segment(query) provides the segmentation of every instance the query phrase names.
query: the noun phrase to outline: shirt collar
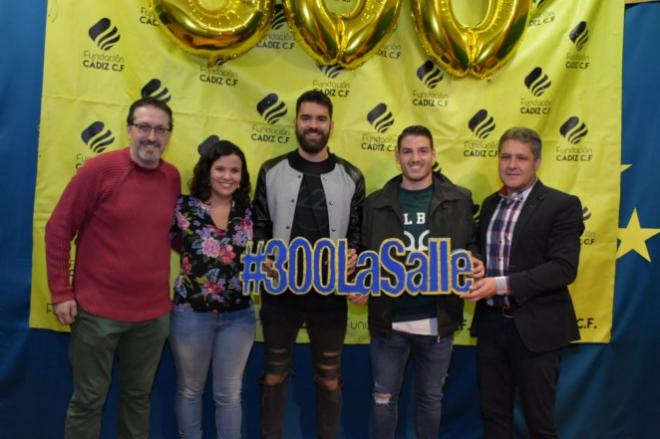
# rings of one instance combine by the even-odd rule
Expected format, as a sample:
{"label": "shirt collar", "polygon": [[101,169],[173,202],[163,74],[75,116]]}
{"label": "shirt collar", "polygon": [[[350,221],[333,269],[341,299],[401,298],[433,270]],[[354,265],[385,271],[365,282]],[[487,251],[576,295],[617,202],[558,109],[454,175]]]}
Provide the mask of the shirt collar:
{"label": "shirt collar", "polygon": [[537,179],[528,187],[522,191],[515,192],[509,195],[508,196],[506,188],[504,185],[498,192],[501,198],[510,201],[519,201],[524,202],[531,192],[534,187],[539,180]]}

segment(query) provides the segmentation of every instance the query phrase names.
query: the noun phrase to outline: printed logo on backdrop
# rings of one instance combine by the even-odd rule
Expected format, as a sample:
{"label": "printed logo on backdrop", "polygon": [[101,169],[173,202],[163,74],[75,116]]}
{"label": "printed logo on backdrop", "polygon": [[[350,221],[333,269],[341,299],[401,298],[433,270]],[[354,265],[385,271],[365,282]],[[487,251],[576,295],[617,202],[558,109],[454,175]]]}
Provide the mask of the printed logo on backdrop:
{"label": "printed logo on backdrop", "polygon": [[587,42],[589,38],[589,33],[586,21],[582,21],[572,29],[569,35],[570,40],[573,42],[578,51],[581,51],[584,46]]}
{"label": "printed logo on backdrop", "polygon": [[395,118],[393,113],[388,108],[386,104],[381,102],[367,112],[366,118],[371,126],[378,134],[368,133],[363,133],[361,143],[361,150],[380,152],[394,152],[395,150],[398,135],[384,135],[395,123]]}
{"label": "printed logo on backdrop", "polygon": [[[89,149],[93,153],[97,154],[102,152],[115,141],[114,135],[110,129],[108,129],[102,121],[95,121],[82,130],[80,135],[83,142]],[[89,157],[83,154],[79,153],[76,156],[76,162],[75,167],[76,169],[80,168]]]}
{"label": "printed logo on backdrop", "polygon": [[581,237],[581,243],[586,246],[593,245],[596,241],[596,233],[588,226],[590,225],[588,221],[592,216],[591,212],[587,206],[583,206],[583,220],[585,224],[585,230]]}
{"label": "printed logo on backdrop", "polygon": [[290,127],[275,126],[288,112],[287,106],[276,93],[269,93],[256,103],[256,110],[265,123],[252,123],[251,140],[263,143],[285,145],[289,144],[292,135]]}
{"label": "printed logo on backdrop", "polygon": [[281,4],[276,4],[274,9],[274,13],[271,24],[271,28],[274,30],[278,30],[284,27],[287,23],[283,5]]}
{"label": "printed logo on backdrop", "polygon": [[581,142],[588,133],[588,129],[586,125],[576,116],[571,116],[560,128],[560,133],[570,144],[576,145]]}
{"label": "printed logo on backdrop", "polygon": [[433,89],[444,79],[445,75],[444,71],[431,60],[427,60],[417,69],[416,74],[418,78],[424,85],[430,89]]}
{"label": "printed logo on backdrop", "polygon": [[110,19],[104,17],[91,27],[88,32],[89,36],[100,49],[106,51],[110,50],[121,38],[117,27],[113,25]]}
{"label": "printed logo on backdrop", "polygon": [[268,32],[265,37],[256,46],[256,48],[271,50],[292,50],[295,46],[295,42],[292,34],[286,24],[286,18],[282,4],[276,4],[271,24],[271,32]]}
{"label": "printed logo on backdrop", "polygon": [[385,103],[378,103],[373,109],[369,111],[367,115],[367,119],[374,129],[380,133],[384,133],[388,131],[395,121],[394,116]]}
{"label": "printed logo on backdrop", "polygon": [[140,8],[139,21],[140,23],[146,25],[158,26],[158,22],[156,16],[151,8],[143,6]]}
{"label": "printed logo on backdrop", "polygon": [[564,140],[559,143],[556,148],[556,153],[555,157],[558,162],[588,162],[592,160],[593,155],[593,151],[591,147],[583,146],[579,146],[580,142],[587,136],[589,131],[587,125],[576,116],[571,116],[563,123],[559,129],[559,133]]}
{"label": "printed logo on backdrop", "polygon": [[89,148],[92,152],[97,153],[103,152],[107,147],[114,142],[114,135],[110,130],[106,128],[103,122],[99,121],[95,121],[81,132],[81,138],[83,141]]}
{"label": "printed logo on backdrop", "polygon": [[152,97],[156,99],[161,100],[165,102],[169,102],[171,98],[168,88],[163,85],[159,79],[155,78],[149,81],[148,83],[143,86],[140,93],[142,97]]}
{"label": "printed logo on backdrop", "polygon": [[542,96],[545,92],[552,84],[552,82],[547,74],[546,75],[540,67],[536,67],[525,77],[524,82],[529,91],[536,97]]}
{"label": "printed logo on backdrop", "polygon": [[93,49],[84,49],[82,55],[82,64],[84,68],[103,71],[121,72],[124,68],[124,58],[120,55],[116,53],[112,53],[114,48],[121,38],[118,28],[114,26],[109,18],[103,17],[95,23],[91,25],[87,32],[90,39],[94,44]]}
{"label": "printed logo on backdrop", "polygon": [[312,88],[320,90],[329,97],[334,98],[345,98],[349,96],[351,91],[351,84],[349,81],[336,79],[346,70],[338,65],[327,66],[317,65],[317,68],[330,80],[312,80]]}
{"label": "printed logo on backdrop", "polygon": [[571,29],[571,30],[568,34],[568,38],[572,44],[572,50],[567,53],[565,67],[568,69],[578,69],[583,70],[589,68],[590,61],[590,57],[584,53],[584,49],[589,39],[589,32],[588,23],[585,21],[581,21]]}
{"label": "printed logo on backdrop", "polygon": [[533,0],[534,8],[528,26],[531,27],[546,25],[555,21],[555,16],[554,12],[550,11],[545,11],[543,7],[545,0]]}
{"label": "printed logo on backdrop", "polygon": [[492,140],[487,140],[496,128],[496,122],[493,116],[490,115],[486,109],[480,109],[468,120],[467,125],[473,135],[473,139],[466,140],[464,143],[464,156],[478,158],[493,157],[497,157],[497,142]]}
{"label": "printed logo on backdrop", "polygon": [[589,316],[587,317],[579,317],[576,319],[578,328],[581,331],[585,329],[597,329],[596,318],[593,316]]}
{"label": "printed logo on backdrop", "polygon": [[489,137],[496,127],[496,124],[494,118],[488,114],[487,110],[481,109],[474,114],[472,118],[468,122],[468,126],[471,132],[477,137],[481,139],[485,139]]}
{"label": "printed logo on backdrop", "polygon": [[213,135],[210,135],[198,145],[198,152],[200,156],[204,154],[212,145],[219,141],[220,141],[220,137],[215,134],[211,134]]}
{"label": "printed logo on backdrop", "polygon": [[427,91],[435,89],[443,80],[446,80],[446,74],[440,67],[431,60],[428,60],[416,69],[416,75],[421,84],[425,86],[427,90],[412,90],[412,105],[416,107],[423,107],[444,108],[448,106],[449,98],[448,94],[440,92],[435,92]]}
{"label": "printed logo on backdrop", "polygon": [[377,55],[384,58],[391,60],[397,60],[401,58],[402,48],[401,44],[394,42],[390,42],[385,45],[380,49],[378,50]]}
{"label": "printed logo on backdrop", "polygon": [[[589,219],[590,221],[592,215],[589,208],[587,206],[583,206],[583,220],[585,223],[585,230],[580,238],[582,246],[591,246],[597,243],[597,233],[590,226]],[[577,321],[578,327],[581,331],[588,329],[597,329],[598,326],[596,317],[592,316],[578,316]]]}
{"label": "printed logo on backdrop", "polygon": [[218,61],[214,66],[200,65],[200,69],[199,80],[212,86],[231,87],[236,87],[239,83],[239,75],[234,71],[224,66],[224,61]]}
{"label": "printed logo on backdrop", "polygon": [[528,115],[545,115],[549,114],[552,107],[552,101],[548,99],[540,99],[543,95],[551,86],[552,82],[549,76],[543,71],[541,67],[535,67],[526,75],[523,81],[525,86],[534,99],[521,98],[521,102],[520,113]]}
{"label": "printed logo on backdrop", "polygon": [[317,67],[326,77],[330,79],[335,79],[345,70],[342,66],[338,65],[333,65],[329,66],[321,65],[317,64]]}
{"label": "printed logo on backdrop", "polygon": [[257,103],[256,107],[258,112],[267,123],[272,124],[276,124],[282,117],[286,115],[288,111],[284,102],[280,100],[279,96],[274,93],[270,93]]}

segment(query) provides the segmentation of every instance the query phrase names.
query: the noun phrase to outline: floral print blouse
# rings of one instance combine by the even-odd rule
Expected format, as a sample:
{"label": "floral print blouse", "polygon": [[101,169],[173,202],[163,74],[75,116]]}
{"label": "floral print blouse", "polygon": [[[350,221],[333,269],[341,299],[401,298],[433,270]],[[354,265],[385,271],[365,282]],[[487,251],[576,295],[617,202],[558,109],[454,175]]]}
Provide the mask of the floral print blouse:
{"label": "floral print blouse", "polygon": [[174,290],[174,305],[189,304],[194,311],[209,312],[222,312],[233,311],[245,308],[251,304],[251,297],[242,295],[242,286],[239,276],[242,269],[240,258],[248,242],[252,239],[253,227],[251,209],[242,210],[234,204],[231,209],[226,230],[217,228],[210,215],[209,206],[193,196],[182,195],[178,198],[174,222],[171,233],[173,241],[181,244],[181,270],[175,281]]}

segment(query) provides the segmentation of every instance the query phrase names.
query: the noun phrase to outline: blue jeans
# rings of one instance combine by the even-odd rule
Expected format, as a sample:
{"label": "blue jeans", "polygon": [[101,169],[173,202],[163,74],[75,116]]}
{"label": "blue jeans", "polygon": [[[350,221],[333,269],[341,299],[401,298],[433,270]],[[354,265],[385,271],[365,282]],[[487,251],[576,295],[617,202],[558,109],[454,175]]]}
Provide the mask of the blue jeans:
{"label": "blue jeans", "polygon": [[202,438],[202,397],[210,364],[212,366],[213,386],[213,397],[215,405],[215,423],[218,438],[239,438],[241,434],[242,415],[241,394],[244,370],[255,338],[256,325],[253,307],[227,313],[195,312],[189,307],[177,306],[172,313],[171,320],[170,344],[177,372],[177,385],[175,409],[180,438]]}
{"label": "blue jeans", "polygon": [[438,438],[442,407],[443,387],[451,357],[453,337],[451,335],[443,337],[410,334],[393,330],[389,338],[372,337],[370,347],[372,371],[374,381],[373,402],[373,438],[382,439],[394,438],[398,419],[398,400],[404,376],[407,361],[411,353],[414,364],[415,374],[416,424],[417,439]]}

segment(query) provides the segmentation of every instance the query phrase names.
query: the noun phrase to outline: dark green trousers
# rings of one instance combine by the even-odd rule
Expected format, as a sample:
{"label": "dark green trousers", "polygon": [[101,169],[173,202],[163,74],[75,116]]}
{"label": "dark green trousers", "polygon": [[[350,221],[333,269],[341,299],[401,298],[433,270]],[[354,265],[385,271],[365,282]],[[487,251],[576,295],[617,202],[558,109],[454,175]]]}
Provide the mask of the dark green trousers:
{"label": "dark green trousers", "polygon": [[119,405],[117,425],[117,438],[148,439],[149,433],[150,396],[152,385],[169,329],[169,314],[156,319],[140,322],[123,322],[106,319],[85,312],[79,308],[79,312],[75,322],[72,326],[69,353],[73,376],[73,394],[68,408],[65,429],[65,439],[99,439],[103,408],[111,381],[113,364],[116,356],[118,361],[119,371]]}

